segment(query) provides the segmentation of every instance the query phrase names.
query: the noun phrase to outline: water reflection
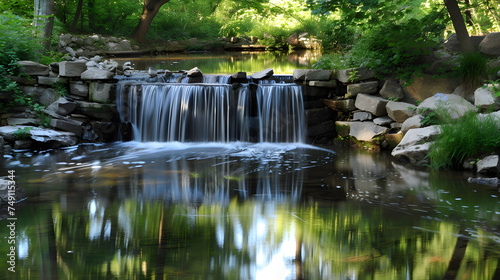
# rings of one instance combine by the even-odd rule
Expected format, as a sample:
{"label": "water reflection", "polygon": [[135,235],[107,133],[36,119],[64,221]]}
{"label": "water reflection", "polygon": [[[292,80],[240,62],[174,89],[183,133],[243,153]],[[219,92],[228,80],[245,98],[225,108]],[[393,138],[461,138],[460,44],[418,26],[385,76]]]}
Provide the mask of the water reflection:
{"label": "water reflection", "polygon": [[[461,279],[497,279],[499,254],[498,217],[500,211],[495,191],[467,183],[455,174],[418,171],[392,161],[383,155],[338,150],[338,154],[305,145],[232,143],[228,144],[151,143],[143,144],[130,142],[98,146],[72,147],[61,152],[26,156],[21,154],[2,162],[7,169],[15,168],[19,180],[32,196],[18,212],[17,244],[18,272],[5,274],[7,279],[42,279],[49,278],[88,279],[114,278],[123,279],[369,279],[439,279],[449,275]],[[5,221],[2,221],[1,234],[6,237]],[[0,246],[5,253],[9,247],[5,241]],[[0,267],[7,269],[5,261]]]}
{"label": "water reflection", "polygon": [[243,71],[251,74],[268,68],[272,68],[275,74],[293,74],[293,69],[310,69],[313,62],[321,57],[321,52],[317,50],[305,50],[301,51],[294,51],[289,53],[275,52],[235,52],[213,53],[172,54],[156,56],[133,58],[112,58],[121,65],[130,60],[136,70],[146,70],[150,67],[157,69],[164,69],[172,71],[188,70],[197,67],[205,74],[232,74]]}

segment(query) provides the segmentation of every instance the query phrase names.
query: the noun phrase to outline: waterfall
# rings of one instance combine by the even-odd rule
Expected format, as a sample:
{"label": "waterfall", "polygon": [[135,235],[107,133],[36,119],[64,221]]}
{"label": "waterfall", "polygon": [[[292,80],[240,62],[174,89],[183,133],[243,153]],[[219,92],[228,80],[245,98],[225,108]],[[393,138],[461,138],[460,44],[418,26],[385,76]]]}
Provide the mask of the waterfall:
{"label": "waterfall", "polygon": [[150,83],[126,81],[120,81],[117,88],[117,105],[122,123],[131,123],[133,140],[143,142],[154,141],[167,142],[171,141],[188,142],[230,142],[234,141],[251,142],[305,142],[305,131],[304,112],[301,87],[294,84],[267,84],[255,85],[256,91],[246,83],[235,90],[231,84],[192,84],[170,83]]}

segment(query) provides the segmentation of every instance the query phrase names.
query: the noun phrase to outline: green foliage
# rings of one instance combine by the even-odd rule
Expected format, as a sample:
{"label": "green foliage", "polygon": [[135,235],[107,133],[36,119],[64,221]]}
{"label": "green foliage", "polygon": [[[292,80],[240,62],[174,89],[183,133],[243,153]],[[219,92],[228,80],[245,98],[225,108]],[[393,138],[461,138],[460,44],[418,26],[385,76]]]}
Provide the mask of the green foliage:
{"label": "green foliage", "polygon": [[[483,90],[484,89],[488,88],[493,92],[495,97],[499,97],[500,95],[500,79],[495,80],[497,81],[492,81],[488,80],[484,81],[487,83],[482,86]],[[491,85],[491,86],[489,85],[490,83]]]}
{"label": "green foliage", "polygon": [[491,116],[482,117],[476,113],[470,112],[458,120],[441,125],[441,133],[436,141],[431,145],[429,154],[430,162],[430,166],[435,169],[454,167],[459,167],[465,159],[478,156],[482,154],[486,154],[500,149],[500,131],[497,126],[498,120]]}
{"label": "green foliage", "polygon": [[422,108],[419,110],[419,114],[420,114],[424,117],[421,121],[421,125],[425,127],[426,126],[436,125],[440,123],[440,121],[439,114],[435,111],[428,108]]}
{"label": "green foliage", "polygon": [[59,97],[64,97],[68,95],[69,93],[68,88],[68,84],[66,83],[60,82],[62,81],[57,81],[51,85],[56,91]]}
{"label": "green foliage", "polygon": [[59,52],[53,51],[49,51],[51,52],[43,54],[40,56],[39,63],[47,65],[49,65],[54,62],[59,62],[64,61],[65,54],[63,54]]}
{"label": "green foliage", "polygon": [[24,140],[28,139],[31,135],[30,130],[31,132],[32,127],[26,127],[22,128],[19,128],[13,133],[17,140]]}

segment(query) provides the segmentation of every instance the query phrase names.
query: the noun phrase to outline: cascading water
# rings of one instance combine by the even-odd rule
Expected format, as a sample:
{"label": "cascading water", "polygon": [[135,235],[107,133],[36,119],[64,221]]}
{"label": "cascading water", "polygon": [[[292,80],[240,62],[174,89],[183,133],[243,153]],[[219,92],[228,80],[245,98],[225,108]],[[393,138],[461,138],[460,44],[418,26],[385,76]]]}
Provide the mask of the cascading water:
{"label": "cascading water", "polygon": [[[233,141],[252,142],[294,142],[305,143],[305,129],[304,112],[301,87],[294,84],[263,84],[255,85],[257,90],[252,92],[249,85],[245,84],[234,90],[231,84],[211,84],[151,83],[124,81],[120,81],[117,90],[117,104],[122,122],[132,124],[133,140],[142,142],[153,141],[164,142],[168,141],[191,142],[229,142]],[[216,78],[220,82],[226,79]]]}

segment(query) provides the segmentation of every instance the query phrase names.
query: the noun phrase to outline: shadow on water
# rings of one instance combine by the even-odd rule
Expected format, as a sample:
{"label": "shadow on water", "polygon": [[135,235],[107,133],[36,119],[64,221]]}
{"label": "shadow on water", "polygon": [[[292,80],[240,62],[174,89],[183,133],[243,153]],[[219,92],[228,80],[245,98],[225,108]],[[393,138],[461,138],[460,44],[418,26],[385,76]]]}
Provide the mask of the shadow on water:
{"label": "shadow on water", "polygon": [[[18,182],[31,196],[17,211],[16,244],[17,256],[16,273],[6,273],[6,279],[324,279],[494,279],[498,276],[499,242],[498,230],[500,209],[496,190],[466,183],[462,174],[430,172],[412,169],[393,161],[384,154],[376,154],[333,148],[336,152],[307,145],[284,143],[273,144],[236,142],[228,144],[212,143],[146,143],[129,142],[74,147],[51,153],[18,153],[15,157],[2,159],[5,170],[15,169]],[[0,232],[5,237],[9,234],[4,219]],[[4,241],[0,246],[5,253],[10,245]],[[8,264],[3,261],[0,267],[7,271]]]}

